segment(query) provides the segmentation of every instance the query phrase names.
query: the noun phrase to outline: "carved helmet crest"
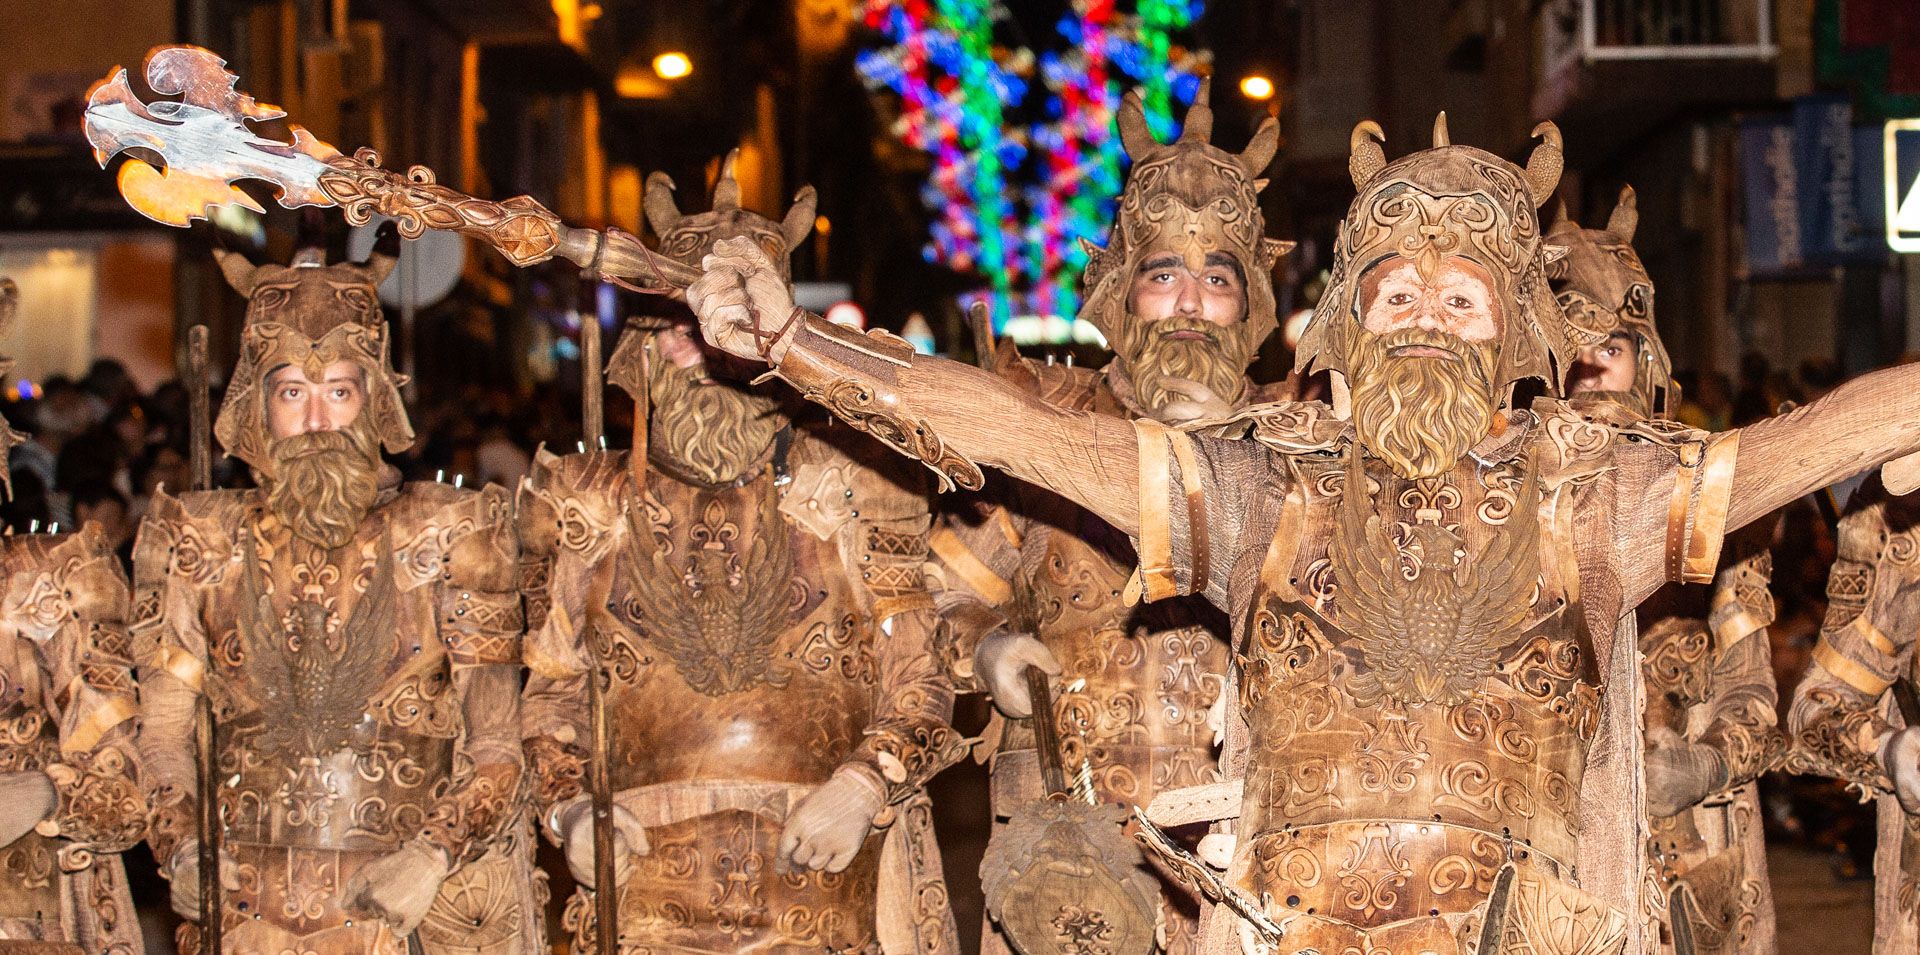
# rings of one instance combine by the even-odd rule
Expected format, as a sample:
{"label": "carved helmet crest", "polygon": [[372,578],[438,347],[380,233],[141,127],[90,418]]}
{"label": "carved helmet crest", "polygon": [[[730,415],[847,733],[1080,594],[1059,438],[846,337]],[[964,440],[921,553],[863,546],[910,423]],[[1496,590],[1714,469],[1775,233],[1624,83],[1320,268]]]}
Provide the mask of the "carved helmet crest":
{"label": "carved helmet crest", "polygon": [[[679,262],[697,266],[717,242],[723,239],[745,237],[756,243],[777,267],[783,279],[791,279],[791,253],[809,235],[814,226],[817,200],[813,186],[802,186],[779,223],[740,206],[740,185],[734,175],[738,149],[725,156],[715,187],[711,211],[687,215],[676,206],[674,182],[665,173],[653,172],[647,179],[642,206],[648,223],[659,238],[659,252]],[[607,363],[606,379],[631,394],[645,387],[640,354],[645,334],[625,334]]]}
{"label": "carved helmet crest", "polygon": [[263,473],[271,473],[270,436],[265,420],[265,376],[286,365],[301,365],[310,379],[319,380],[326,365],[346,359],[360,365],[366,373],[366,413],[386,451],[397,453],[413,445],[414,435],[399,393],[406,380],[392,369],[388,331],[379,302],[377,287],[396,264],[397,238],[385,230],[366,262],[323,265],[321,254],[308,249],[296,255],[291,265],[254,264],[238,253],[216,248],[215,257],[229,285],[248,300],[238,362],[214,425],[214,435],[225,451]]}
{"label": "carved helmet crest", "polygon": [[1105,249],[1082,242],[1089,259],[1082,277],[1086,298],[1079,313],[1112,342],[1127,319],[1127,294],[1140,263],[1149,255],[1171,252],[1180,255],[1190,270],[1201,271],[1209,252],[1229,253],[1240,265],[1247,285],[1247,317],[1255,343],[1263,340],[1278,326],[1271,274],[1273,266],[1295,243],[1267,238],[1258,198],[1268,181],[1260,177],[1278,148],[1279,126],[1271,117],[1261,124],[1242,153],[1232,154],[1210,144],[1213,121],[1208,86],[1204,82],[1186,115],[1181,135],[1170,143],[1160,143],[1151,132],[1137,90],[1124,97],[1117,119],[1121,139],[1133,165],[1121,197],[1111,237]]}
{"label": "carved helmet crest", "polygon": [[1358,191],[1338,232],[1330,281],[1301,340],[1295,361],[1298,371],[1326,369],[1343,374],[1353,335],[1360,329],[1359,277],[1383,261],[1398,256],[1423,262],[1457,254],[1477,263],[1491,275],[1505,319],[1493,383],[1501,389],[1522,378],[1540,377],[1556,391],[1574,349],[1547,282],[1546,267],[1566,251],[1544,241],[1537,210],[1554,192],[1564,165],[1560,134],[1552,123],[1540,123],[1532,132],[1540,140],[1524,168],[1477,148],[1452,144],[1443,112],[1435,120],[1432,146],[1389,163],[1382,150],[1383,130],[1371,120],[1358,123],[1350,137],[1349,173]]}

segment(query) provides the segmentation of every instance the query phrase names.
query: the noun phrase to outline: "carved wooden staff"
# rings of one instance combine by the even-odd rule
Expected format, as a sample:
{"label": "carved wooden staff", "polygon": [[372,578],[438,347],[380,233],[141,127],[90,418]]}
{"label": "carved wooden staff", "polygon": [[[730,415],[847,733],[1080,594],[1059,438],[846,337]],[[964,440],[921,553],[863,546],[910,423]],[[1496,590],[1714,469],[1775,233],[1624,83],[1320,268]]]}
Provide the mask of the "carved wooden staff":
{"label": "carved wooden staff", "polygon": [[[592,663],[588,678],[588,701],[591,727],[590,786],[595,883],[594,894],[597,950],[602,955],[615,955],[617,948],[617,894],[612,801],[609,722],[605,701],[609,673],[593,644],[591,617],[585,635]],[[598,450],[604,440],[604,423],[600,326],[597,313],[581,318],[581,351],[583,434],[588,450]]]}
{"label": "carved wooden staff", "polygon": [[[222,951],[221,885],[219,872],[220,838],[216,744],[217,730],[211,685],[216,672],[211,638],[203,649],[203,675],[197,710],[196,738],[199,799],[198,808],[200,910],[203,952],[219,955]],[[205,491],[211,488],[210,406],[208,362],[208,328],[197,324],[189,329],[187,371],[190,405],[190,463],[192,491]]]}

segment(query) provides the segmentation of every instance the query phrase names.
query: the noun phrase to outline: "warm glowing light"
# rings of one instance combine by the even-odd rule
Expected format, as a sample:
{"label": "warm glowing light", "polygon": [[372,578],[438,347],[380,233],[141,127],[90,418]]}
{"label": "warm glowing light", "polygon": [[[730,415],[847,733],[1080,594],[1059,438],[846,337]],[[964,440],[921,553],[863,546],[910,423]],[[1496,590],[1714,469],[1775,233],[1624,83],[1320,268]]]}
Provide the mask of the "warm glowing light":
{"label": "warm glowing light", "polygon": [[1275,93],[1273,82],[1267,77],[1255,74],[1244,77],[1240,83],[1241,92],[1250,99],[1258,101],[1264,101],[1270,99]]}
{"label": "warm glowing light", "polygon": [[655,73],[663,79],[676,80],[687,76],[693,71],[690,59],[685,53],[674,51],[660,54],[653,59],[652,64]]}
{"label": "warm glowing light", "polygon": [[866,328],[866,316],[864,310],[857,304],[851,301],[843,301],[833,305],[827,309],[824,316],[830,323],[861,329]]}
{"label": "warm glowing light", "polygon": [[829,235],[832,229],[832,225],[828,217],[824,215],[820,215],[815,218],[814,229],[817,234],[824,236]]}

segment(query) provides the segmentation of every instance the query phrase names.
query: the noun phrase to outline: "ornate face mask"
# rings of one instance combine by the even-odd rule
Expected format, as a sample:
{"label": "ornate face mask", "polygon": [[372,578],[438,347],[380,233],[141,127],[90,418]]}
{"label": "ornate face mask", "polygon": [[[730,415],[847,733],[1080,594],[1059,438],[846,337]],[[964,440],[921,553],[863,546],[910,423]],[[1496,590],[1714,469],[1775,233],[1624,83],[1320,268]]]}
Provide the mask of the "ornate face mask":
{"label": "ornate face mask", "polygon": [[1605,229],[1586,229],[1562,215],[1550,231],[1549,241],[1569,251],[1548,270],[1565,316],[1568,335],[1575,345],[1601,344],[1616,333],[1625,333],[1633,348],[1634,382],[1630,392],[1610,395],[1645,417],[1664,416],[1676,402],[1670,361],[1655,325],[1652,280],[1630,245],[1637,226],[1637,199],[1631,187],[1624,187]]}
{"label": "ornate face mask", "polygon": [[321,381],[328,364],[350,360],[365,371],[366,404],[360,415],[377,443],[394,454],[410,447],[415,439],[399,391],[406,381],[391,367],[389,342],[376,288],[395,265],[395,256],[377,249],[366,263],[327,265],[297,262],[294,266],[254,265],[238,254],[217,249],[215,255],[230,285],[249,300],[240,353],[230,388],[214,424],[214,435],[226,451],[268,477],[273,477],[272,439],[266,420],[266,377],[281,366],[296,365],[313,381]]}
{"label": "ornate face mask", "polygon": [[1544,243],[1536,210],[1554,191],[1563,165],[1558,130],[1549,122],[1534,129],[1542,141],[1523,169],[1480,149],[1450,144],[1443,114],[1435,121],[1434,146],[1388,164],[1381,149],[1382,130],[1370,120],[1357,125],[1352,136],[1349,170],[1358,191],[1337,238],[1330,281],[1301,340],[1296,365],[1299,371],[1327,369],[1345,376],[1355,389],[1362,387],[1350,365],[1368,307],[1360,277],[1392,266],[1395,257],[1410,260],[1422,276],[1441,273],[1449,260],[1466,260],[1484,274],[1490,286],[1491,310],[1501,316],[1499,335],[1489,345],[1487,377],[1495,395],[1504,400],[1516,380],[1536,376],[1557,389],[1574,350],[1546,277],[1547,264],[1564,251]]}
{"label": "ornate face mask", "polygon": [[[1134,161],[1107,248],[1085,245],[1089,260],[1082,278],[1087,298],[1079,314],[1101,331],[1128,370],[1143,405],[1156,409],[1153,379],[1164,374],[1198,379],[1208,377],[1207,367],[1217,365],[1236,398],[1246,367],[1278,323],[1271,274],[1274,263],[1294,244],[1266,238],[1258,198],[1267,181],[1257,177],[1270,162],[1277,147],[1278,126],[1271,118],[1261,126],[1243,153],[1232,155],[1209,144],[1213,119],[1204,85],[1188,112],[1181,136],[1172,143],[1159,143],[1150,132],[1137,94],[1128,94],[1117,118],[1124,148]],[[1245,285],[1245,317],[1234,326],[1195,327],[1211,340],[1213,354],[1189,354],[1195,347],[1163,345],[1154,322],[1144,321],[1129,308],[1129,291],[1143,264],[1170,257],[1197,276],[1223,255],[1235,265]],[[1193,322],[1176,316],[1166,322]]]}
{"label": "ornate face mask", "polygon": [[[721,485],[743,476],[752,468],[786,421],[773,398],[754,392],[743,382],[709,380],[703,371],[679,368],[656,353],[646,354],[654,330],[635,326],[623,335],[607,365],[607,379],[633,396],[643,409],[651,405],[652,445],[697,481]],[[736,153],[730,153],[722,165],[711,212],[683,215],[674,202],[672,180],[657,171],[649,177],[643,206],[649,223],[660,238],[660,250],[677,261],[695,266],[721,239],[747,237],[760,246],[788,279],[792,252],[814,227],[815,195],[811,187],[802,188],[780,223],[739,207],[739,186],[734,174]]]}
{"label": "ornate face mask", "polygon": [[[10,498],[12,493],[10,477],[10,449],[26,440],[26,436],[12,429],[4,417],[0,417],[0,489],[4,490],[5,497]],[[18,308],[18,288],[11,279],[0,278],[0,338],[10,331],[16,317]],[[11,369],[13,362],[11,358],[0,357],[0,377],[4,377]]]}

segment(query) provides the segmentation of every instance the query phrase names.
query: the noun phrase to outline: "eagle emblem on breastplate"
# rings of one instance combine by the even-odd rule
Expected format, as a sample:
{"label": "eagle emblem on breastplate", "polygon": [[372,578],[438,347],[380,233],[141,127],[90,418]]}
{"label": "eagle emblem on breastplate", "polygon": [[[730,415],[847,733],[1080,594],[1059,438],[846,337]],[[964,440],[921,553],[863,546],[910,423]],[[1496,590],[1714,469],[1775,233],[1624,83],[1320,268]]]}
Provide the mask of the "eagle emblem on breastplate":
{"label": "eagle emblem on breastplate", "polygon": [[764,684],[784,687],[791,677],[774,663],[773,644],[786,629],[794,601],[791,533],[767,493],[752,541],[743,556],[738,549],[739,527],[726,519],[724,506],[709,500],[690,537],[693,547],[685,568],[675,567],[648,528],[630,520],[628,539],[629,568],[625,614],[670,658],[683,679],[694,690],[708,696],[722,696]]}
{"label": "eagle emblem on breastplate", "polygon": [[1439,510],[1421,511],[1405,533],[1403,546],[1397,546],[1371,502],[1358,451],[1351,452],[1329,560],[1333,572],[1341,627],[1356,638],[1364,664],[1350,688],[1357,703],[1370,706],[1386,696],[1403,703],[1461,704],[1496,667],[1499,648],[1511,643],[1532,607],[1537,574],[1538,524],[1534,477],[1531,468],[1518,496],[1520,504],[1478,555],[1468,554],[1461,534],[1440,522]]}
{"label": "eagle emblem on breastplate", "polygon": [[385,679],[392,646],[396,597],[391,543],[384,537],[368,584],[342,627],[330,633],[327,624],[332,612],[324,605],[306,598],[297,599],[284,617],[276,612],[263,583],[263,573],[250,532],[246,537],[241,609],[237,623],[249,679],[259,693],[265,716],[255,743],[261,750],[290,758],[321,757],[353,745],[356,728],[366,716],[367,705]]}

